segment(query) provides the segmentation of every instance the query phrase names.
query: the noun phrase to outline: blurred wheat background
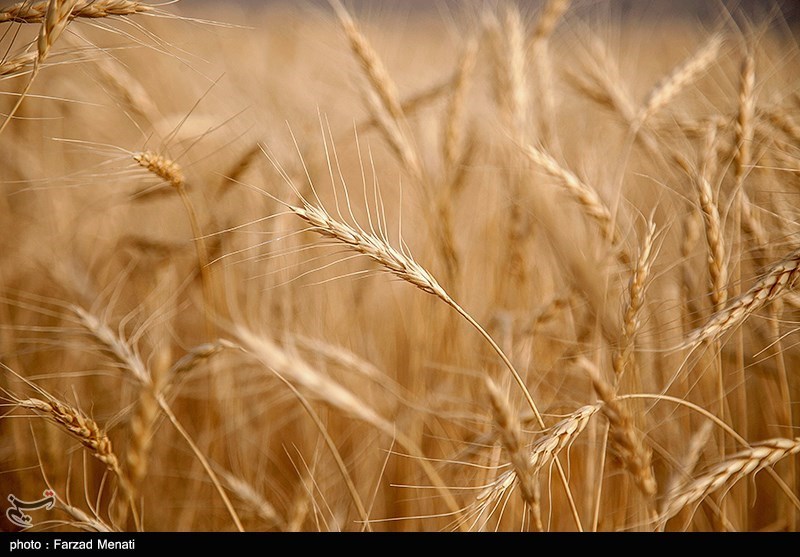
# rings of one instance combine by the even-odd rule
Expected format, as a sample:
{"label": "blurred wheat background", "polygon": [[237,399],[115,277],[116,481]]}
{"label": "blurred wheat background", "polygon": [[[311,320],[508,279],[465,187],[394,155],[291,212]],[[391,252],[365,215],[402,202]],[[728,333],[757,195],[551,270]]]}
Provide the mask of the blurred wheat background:
{"label": "blurred wheat background", "polygon": [[[800,149],[800,49],[792,6],[706,2],[698,12],[660,2],[640,3],[632,14],[623,2],[509,1],[441,3],[423,10],[392,2],[282,4],[182,2],[163,5],[124,0],[29,0],[0,6],[0,495],[33,502],[49,487],[57,493],[56,509],[31,511],[35,530],[468,531],[795,530],[800,526],[798,320]],[[2,515],[0,529],[18,529]]]}

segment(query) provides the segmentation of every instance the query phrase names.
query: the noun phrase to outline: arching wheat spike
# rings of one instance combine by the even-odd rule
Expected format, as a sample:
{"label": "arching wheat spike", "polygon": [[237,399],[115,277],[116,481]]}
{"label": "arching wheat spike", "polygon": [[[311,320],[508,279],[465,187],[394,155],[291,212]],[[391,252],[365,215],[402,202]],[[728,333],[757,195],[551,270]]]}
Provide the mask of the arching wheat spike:
{"label": "arching wheat spike", "polygon": [[786,294],[794,288],[800,275],[800,248],[791,253],[785,258],[772,266],[766,274],[759,280],[744,294],[732,300],[721,310],[715,313],[706,324],[692,332],[683,346],[687,347],[696,346],[705,341],[718,338],[723,334],[741,324],[751,315],[758,311],[772,301]]}
{"label": "arching wheat spike", "polygon": [[[114,16],[125,16],[151,12],[154,7],[144,3],[130,0],[77,0],[68,15],[69,19],[80,18],[102,18]],[[50,2],[46,0],[35,1],[37,2],[23,1],[0,9],[0,23],[10,22],[19,23],[41,23],[44,19]]]}
{"label": "arching wheat spike", "polygon": [[289,206],[290,210],[310,225],[314,231],[345,244],[352,249],[367,256],[400,278],[410,283],[424,291],[442,298],[449,299],[447,294],[434,277],[408,255],[396,249],[377,236],[343,222],[334,219],[326,210],[306,203],[303,207]]}
{"label": "arching wheat spike", "polygon": [[177,190],[181,190],[185,184],[185,179],[181,168],[177,163],[166,157],[157,153],[149,151],[133,154],[134,161],[153,174],[161,178]]}
{"label": "arching wheat spike", "polygon": [[773,466],[782,459],[800,453],[800,439],[775,438],[761,442],[732,456],[710,468],[703,474],[690,481],[683,484],[676,488],[666,496],[666,502],[660,514],[660,520],[663,525],[682,510],[701,501],[710,494],[728,485],[732,485],[741,479],[769,467]]}
{"label": "arching wheat spike", "polygon": [[108,469],[121,479],[123,478],[118,458],[113,451],[110,439],[94,420],[86,416],[79,410],[53,398],[46,400],[35,398],[14,401],[19,407],[32,410],[42,415],[54,423],[59,425],[93,453],[95,457],[106,465]]}

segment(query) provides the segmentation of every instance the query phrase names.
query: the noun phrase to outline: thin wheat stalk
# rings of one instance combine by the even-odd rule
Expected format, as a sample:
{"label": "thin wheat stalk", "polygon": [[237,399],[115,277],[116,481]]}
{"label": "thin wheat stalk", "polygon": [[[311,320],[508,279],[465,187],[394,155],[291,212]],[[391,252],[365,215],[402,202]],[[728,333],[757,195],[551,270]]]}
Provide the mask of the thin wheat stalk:
{"label": "thin wheat stalk", "polygon": [[184,174],[178,163],[160,154],[150,151],[146,151],[133,154],[133,160],[143,168],[165,181],[178,192],[189,220],[201,275],[205,305],[206,329],[209,340],[215,336],[215,328],[214,321],[217,309],[215,304],[213,278],[209,262],[208,251],[196,211],[187,191]]}

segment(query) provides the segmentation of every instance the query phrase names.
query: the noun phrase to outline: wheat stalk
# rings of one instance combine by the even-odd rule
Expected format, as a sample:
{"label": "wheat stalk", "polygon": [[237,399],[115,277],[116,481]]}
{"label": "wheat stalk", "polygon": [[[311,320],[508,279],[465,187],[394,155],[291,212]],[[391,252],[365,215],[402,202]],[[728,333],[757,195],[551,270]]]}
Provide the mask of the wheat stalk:
{"label": "wheat stalk", "polygon": [[205,303],[206,328],[209,339],[215,336],[214,320],[216,311],[213,278],[209,262],[208,250],[195,208],[187,191],[184,174],[179,164],[161,154],[150,151],[133,153],[133,160],[143,168],[165,181],[178,192],[187,214],[192,233],[201,276]]}

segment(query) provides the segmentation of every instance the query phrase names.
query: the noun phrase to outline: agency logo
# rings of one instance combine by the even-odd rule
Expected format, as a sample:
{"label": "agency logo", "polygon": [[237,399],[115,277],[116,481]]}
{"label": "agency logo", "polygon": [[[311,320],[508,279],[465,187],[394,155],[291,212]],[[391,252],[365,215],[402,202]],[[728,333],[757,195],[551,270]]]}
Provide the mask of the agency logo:
{"label": "agency logo", "polygon": [[11,505],[5,512],[7,519],[17,526],[24,528],[28,528],[34,525],[33,518],[24,512],[42,509],[49,510],[53,508],[56,502],[55,491],[48,489],[43,492],[44,498],[34,501],[23,501],[11,493],[7,498]]}

